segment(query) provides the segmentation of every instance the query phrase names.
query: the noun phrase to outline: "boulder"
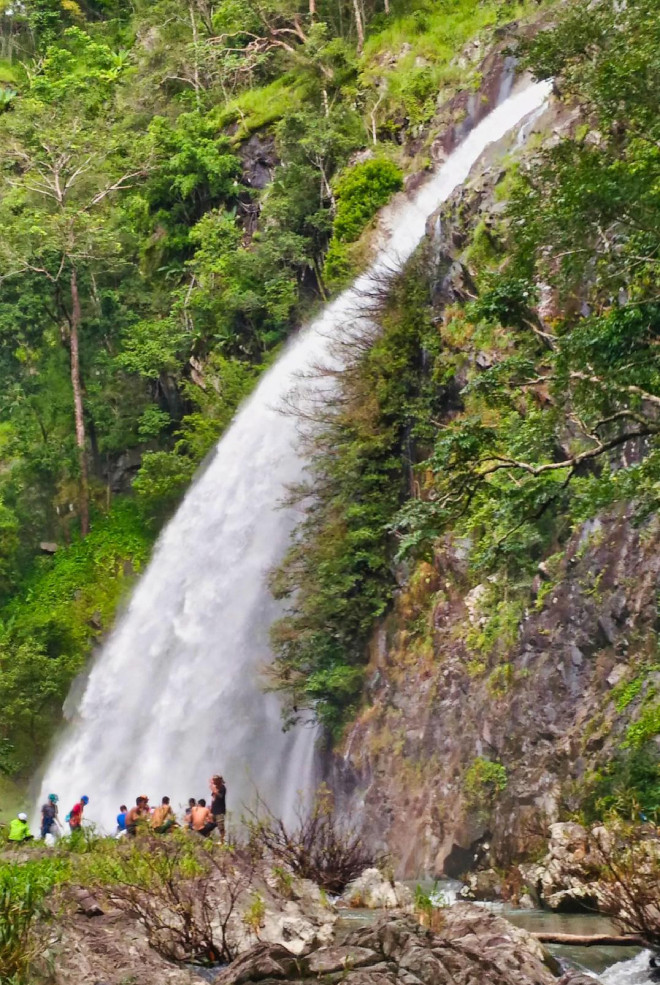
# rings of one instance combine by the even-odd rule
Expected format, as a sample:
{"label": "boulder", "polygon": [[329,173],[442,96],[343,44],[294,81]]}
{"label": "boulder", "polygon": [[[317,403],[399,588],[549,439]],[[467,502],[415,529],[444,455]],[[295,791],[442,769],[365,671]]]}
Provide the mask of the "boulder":
{"label": "boulder", "polygon": [[300,969],[297,960],[283,945],[263,942],[258,944],[249,951],[235,959],[229,967],[221,973],[215,980],[216,985],[239,985],[244,982],[258,982],[270,979],[283,980],[295,980]]}
{"label": "boulder", "polygon": [[376,867],[364,870],[362,874],[348,885],[343,895],[345,901],[352,907],[374,909],[393,909],[411,907],[413,899],[411,890],[401,883],[388,880],[383,875]]}
{"label": "boulder", "polygon": [[319,975],[325,975],[335,972],[343,972],[347,970],[377,964],[380,960],[378,954],[371,949],[357,946],[332,946],[319,949],[310,956],[308,963],[309,972]]}
{"label": "boulder", "polygon": [[[596,881],[600,859],[593,849],[593,843],[584,827],[573,821],[551,824],[548,853],[540,863],[519,866],[526,887],[536,901],[556,912],[592,912],[598,909],[599,895]],[[601,837],[600,829],[594,829],[595,838]]]}
{"label": "boulder", "polygon": [[461,897],[468,900],[489,901],[499,901],[502,897],[503,889],[501,877],[493,868],[470,873],[465,878],[465,884],[460,893]]}
{"label": "boulder", "polygon": [[[345,985],[493,985],[553,985],[560,971],[557,964],[538,942],[522,929],[514,927],[501,917],[468,904],[459,904],[445,911],[441,929],[434,933],[420,926],[411,915],[385,916],[376,923],[349,933],[343,943],[323,948],[312,949],[297,959],[286,955],[275,945],[260,944],[228,966],[215,980],[215,985],[249,985],[253,983],[299,982],[308,985],[321,981],[330,985],[341,982]],[[579,979],[565,981],[564,985],[582,985]]]}

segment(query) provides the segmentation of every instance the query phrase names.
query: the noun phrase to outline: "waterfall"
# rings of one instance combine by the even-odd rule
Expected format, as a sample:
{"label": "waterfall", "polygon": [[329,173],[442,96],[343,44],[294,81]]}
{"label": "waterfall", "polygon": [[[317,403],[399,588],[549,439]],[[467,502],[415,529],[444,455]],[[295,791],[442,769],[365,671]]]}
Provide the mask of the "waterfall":
{"label": "waterfall", "polygon": [[148,793],[152,803],[169,794],[175,807],[208,793],[207,781],[211,773],[222,772],[228,784],[228,809],[235,812],[258,791],[276,813],[290,817],[299,791],[308,795],[313,783],[315,730],[305,726],[283,733],[277,697],[263,692],[261,669],[270,660],[268,629],[281,610],[268,593],[267,574],[284,556],[296,518],[296,510],[279,506],[288,486],[304,476],[295,416],[281,414],[283,402],[308,374],[303,400],[321,401],[329,380],[309,376],[315,366],[337,360],[333,345],[355,318],[368,287],[408,259],[423,237],[428,216],[462,183],[486,146],[504,135],[548,98],[550,85],[539,82],[510,97],[477,126],[437,172],[408,200],[398,201],[385,215],[382,247],[372,267],[291,342],[235,418],[159,540],[151,560],[114,632],[95,658],[83,691],[46,768],[38,803],[51,791],[59,794],[64,814],[83,793],[91,797],[86,816],[108,830],[121,803],[133,804],[137,794]]}

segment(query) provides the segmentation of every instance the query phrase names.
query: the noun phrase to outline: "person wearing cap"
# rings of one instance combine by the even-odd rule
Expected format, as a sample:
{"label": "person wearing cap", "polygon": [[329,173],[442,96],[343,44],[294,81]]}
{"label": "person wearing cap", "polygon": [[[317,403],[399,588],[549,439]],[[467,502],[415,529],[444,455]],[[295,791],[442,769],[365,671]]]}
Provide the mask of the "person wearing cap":
{"label": "person wearing cap", "polygon": [[54,829],[56,824],[61,830],[61,825],[58,815],[58,802],[59,798],[56,794],[50,793],[46,802],[41,809],[41,828],[40,835],[43,841],[48,834],[55,836],[56,832]]}
{"label": "person wearing cap", "polygon": [[89,797],[84,794],[74,806],[71,811],[68,818],[69,826],[72,834],[80,830],[82,825],[83,812],[85,807],[89,802]]}
{"label": "person wearing cap", "polygon": [[30,832],[28,824],[27,816],[24,812],[20,812],[11,822],[8,840],[14,843],[22,843],[33,839],[33,836]]}

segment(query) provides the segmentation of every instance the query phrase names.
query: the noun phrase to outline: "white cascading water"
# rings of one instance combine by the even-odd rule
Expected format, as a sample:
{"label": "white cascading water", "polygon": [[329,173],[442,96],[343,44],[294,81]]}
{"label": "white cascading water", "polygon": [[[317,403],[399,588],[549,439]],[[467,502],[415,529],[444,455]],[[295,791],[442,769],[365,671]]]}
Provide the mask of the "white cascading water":
{"label": "white cascading water", "polygon": [[651,985],[649,961],[652,953],[648,951],[642,951],[633,958],[619,962],[611,966],[605,971],[596,976],[600,985]]}
{"label": "white cascading water", "polygon": [[510,97],[477,126],[439,170],[413,197],[391,208],[384,244],[373,266],[294,339],[245,403],[159,540],[152,559],[115,631],[94,661],[84,692],[46,768],[38,803],[50,792],[58,792],[64,814],[83,793],[91,797],[85,816],[108,830],[121,803],[132,804],[139,793],[150,794],[152,804],[166,793],[177,806],[208,793],[207,780],[212,772],[221,772],[228,782],[228,810],[236,812],[258,792],[278,815],[290,818],[300,791],[307,796],[313,784],[315,729],[303,727],[283,733],[278,698],[264,692],[260,669],[270,661],[269,627],[282,610],[270,596],[266,577],[286,551],[296,519],[296,510],[280,507],[288,486],[300,480],[304,472],[295,417],[280,413],[284,400],[309,376],[300,400],[321,401],[329,380],[313,376],[314,366],[337,363],[333,345],[359,317],[360,306],[370,287],[408,259],[422,239],[428,216],[462,183],[486,146],[504,135],[548,98],[550,84],[539,82]]}

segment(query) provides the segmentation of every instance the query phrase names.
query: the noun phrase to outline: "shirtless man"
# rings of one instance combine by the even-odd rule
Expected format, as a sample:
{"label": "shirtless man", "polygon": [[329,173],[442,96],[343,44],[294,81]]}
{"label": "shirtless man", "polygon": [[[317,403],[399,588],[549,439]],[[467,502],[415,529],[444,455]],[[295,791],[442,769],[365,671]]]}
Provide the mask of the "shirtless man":
{"label": "shirtless man", "polygon": [[155,808],[150,818],[150,824],[154,831],[159,834],[165,834],[172,827],[176,825],[176,818],[170,804],[170,798],[164,795],[160,806]]}
{"label": "shirtless man", "polygon": [[208,837],[216,826],[215,821],[211,812],[206,805],[206,800],[202,797],[191,810],[192,826],[193,830],[204,837]]}
{"label": "shirtless man", "polygon": [[143,796],[139,796],[136,800],[136,805],[129,810],[125,818],[127,836],[131,837],[135,837],[139,821],[148,814],[147,798]]}

